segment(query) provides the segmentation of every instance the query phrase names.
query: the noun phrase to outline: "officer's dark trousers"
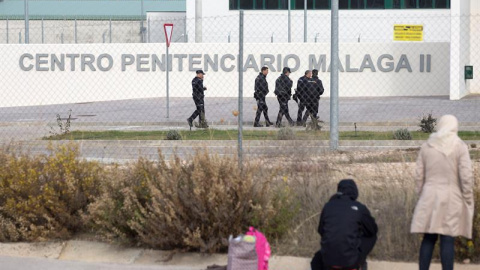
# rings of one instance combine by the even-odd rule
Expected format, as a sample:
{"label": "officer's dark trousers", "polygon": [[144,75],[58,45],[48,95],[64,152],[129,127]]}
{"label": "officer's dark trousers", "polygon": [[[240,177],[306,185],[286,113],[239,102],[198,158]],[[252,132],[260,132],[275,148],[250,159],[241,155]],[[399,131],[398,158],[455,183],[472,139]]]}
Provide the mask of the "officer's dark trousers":
{"label": "officer's dark trousers", "polygon": [[320,100],[318,99],[316,99],[314,103],[315,115],[316,116],[318,116],[319,108],[319,104]]}
{"label": "officer's dark trousers", "polygon": [[205,117],[204,98],[200,98],[194,97],[193,99],[195,103],[196,107],[196,109],[193,113],[190,118],[192,121],[196,119],[197,116],[200,116],[200,121],[204,121],[206,119],[202,119],[202,117]]}
{"label": "officer's dark trousers", "polygon": [[316,109],[316,103],[307,103],[306,105],[305,103],[306,110],[307,110],[303,118],[303,122],[305,123],[308,119],[309,116],[311,116],[315,118],[317,117],[317,113],[318,109]]}
{"label": "officer's dark trousers", "polygon": [[265,119],[265,121],[270,122],[268,114],[268,107],[266,103],[265,98],[261,99],[258,99],[257,102],[257,108],[255,120],[255,123],[258,123],[260,120],[261,115],[263,112]]}
{"label": "officer's dark trousers", "polygon": [[306,103],[303,101],[299,100],[298,105],[297,122],[302,122],[302,116],[304,111],[306,107]]}
{"label": "officer's dark trousers", "polygon": [[[347,270],[352,269],[358,269],[358,267],[364,265],[366,261],[366,259],[368,255],[373,249],[377,240],[377,237],[369,237],[371,238],[362,237],[360,248],[360,252],[359,259],[357,265],[344,267],[343,269]],[[330,266],[326,266],[323,261],[324,261],[320,250],[314,256],[311,262],[311,270],[330,270]]]}
{"label": "officer's dark trousers", "polygon": [[289,114],[289,110],[288,105],[289,97],[287,96],[277,96],[277,101],[278,99],[280,109],[277,118],[276,123],[277,125],[281,124],[281,122],[284,115],[290,123],[293,123],[293,121]]}

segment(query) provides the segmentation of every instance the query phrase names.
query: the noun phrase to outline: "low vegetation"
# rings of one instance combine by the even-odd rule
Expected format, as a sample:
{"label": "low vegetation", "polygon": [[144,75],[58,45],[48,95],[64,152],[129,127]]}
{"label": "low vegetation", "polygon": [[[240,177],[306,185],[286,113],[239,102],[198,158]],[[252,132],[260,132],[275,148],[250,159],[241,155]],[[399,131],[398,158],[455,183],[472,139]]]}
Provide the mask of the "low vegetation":
{"label": "low vegetation", "polygon": [[[414,162],[418,149],[365,153],[328,153],[314,158],[298,155],[281,158],[266,157],[244,164],[244,169],[239,171],[236,158],[213,155],[201,150],[185,160],[176,157],[171,161],[166,161],[159,152],[159,162],[142,159],[130,164],[100,164],[81,159],[76,144],[53,145],[50,153],[43,155],[18,154],[18,151],[7,148],[0,149],[0,242],[25,241],[41,241],[49,239],[67,239],[80,232],[90,232],[105,240],[153,248],[198,251],[210,253],[226,250],[227,235],[244,232],[250,224],[265,232],[274,248],[275,254],[303,256],[312,256],[319,248],[319,237],[316,231],[321,209],[335,191],[338,180],[345,178],[355,178],[360,190],[360,200],[370,208],[380,227],[378,243],[371,257],[381,260],[416,261],[421,236],[409,234],[410,222],[417,198],[413,180]],[[476,200],[476,214],[472,242],[459,238],[457,242],[457,259],[462,260],[467,258],[480,263],[480,200]],[[480,179],[480,150],[471,149],[474,160],[475,179]],[[480,183],[476,183],[476,198],[480,197]]]}
{"label": "low vegetation", "polygon": [[[169,133],[173,136],[172,131],[73,131],[67,134],[51,136],[42,138],[46,140],[164,140],[170,138]],[[328,131],[306,131],[302,129],[282,128],[283,129],[247,130],[242,131],[244,140],[275,140],[283,138],[286,132],[295,134],[294,139],[299,140],[328,140],[330,135]],[[238,140],[238,130],[227,130],[205,129],[203,130],[195,130],[191,131],[185,130],[179,130],[175,131],[175,137],[184,140]],[[390,140],[394,139],[391,131],[380,132],[368,131],[341,131],[339,135],[340,140]],[[464,140],[480,140],[480,131],[460,131],[459,136]],[[426,140],[431,135],[420,131],[409,132],[412,140]],[[291,138],[291,134],[287,137]]]}
{"label": "low vegetation", "polygon": [[409,130],[405,128],[403,129],[399,129],[394,132],[393,137],[396,140],[412,140],[412,136]]}

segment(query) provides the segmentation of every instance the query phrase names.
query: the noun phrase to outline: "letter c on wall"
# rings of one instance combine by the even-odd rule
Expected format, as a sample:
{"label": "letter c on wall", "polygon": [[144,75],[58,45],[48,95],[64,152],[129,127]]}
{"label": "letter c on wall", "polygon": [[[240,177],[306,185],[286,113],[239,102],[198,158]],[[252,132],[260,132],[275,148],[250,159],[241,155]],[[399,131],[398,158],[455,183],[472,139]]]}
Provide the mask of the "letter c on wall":
{"label": "letter c on wall", "polygon": [[35,59],[34,58],[31,54],[25,53],[20,58],[19,62],[20,68],[24,71],[28,71],[32,70],[34,66],[30,63],[27,68],[24,64],[24,59],[27,58],[31,60]]}

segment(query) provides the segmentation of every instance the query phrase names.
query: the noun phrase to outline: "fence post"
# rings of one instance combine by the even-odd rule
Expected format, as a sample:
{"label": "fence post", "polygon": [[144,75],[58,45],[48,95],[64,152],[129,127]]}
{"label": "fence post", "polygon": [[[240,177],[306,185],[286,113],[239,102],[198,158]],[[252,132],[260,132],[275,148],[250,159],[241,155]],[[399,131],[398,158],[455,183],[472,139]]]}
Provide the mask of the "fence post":
{"label": "fence post", "polygon": [[25,15],[24,21],[25,19],[25,44],[29,44],[29,15],[28,4],[28,0],[25,0],[24,3],[25,13],[24,17]]}
{"label": "fence post", "polygon": [[170,67],[169,60],[169,49],[168,42],[167,39],[165,43],[166,45],[166,109],[167,113],[166,118],[169,118],[170,112],[170,105],[169,96],[170,98],[169,91],[169,71]]}
{"label": "fence post", "polygon": [[44,19],[42,16],[41,25],[41,32],[42,40],[42,44],[44,44]]}
{"label": "fence post", "polygon": [[141,36],[141,42],[144,43],[145,43],[145,35],[144,18],[144,0],[139,1],[141,2],[141,30],[140,28]]}
{"label": "fence post", "polygon": [[6,22],[6,43],[9,44],[9,20],[7,17]]}
{"label": "fence post", "polygon": [[202,43],[203,37],[203,33],[202,35],[203,29],[202,30],[203,11],[203,6],[202,0],[195,0],[195,43]]}
{"label": "fence post", "polygon": [[150,43],[151,41],[151,29],[150,18],[147,18],[147,24],[148,30],[147,30],[148,32],[147,43]]}
{"label": "fence post", "polygon": [[19,44],[22,44],[22,34],[20,30],[19,35]]}
{"label": "fence post", "polygon": [[188,43],[187,28],[187,18],[185,15],[184,24],[184,42],[187,43]]}
{"label": "fence post", "polygon": [[304,0],[304,41],[306,44],[307,40],[307,0]]}
{"label": "fence post", "polygon": [[288,0],[288,43],[291,43],[291,0]]}
{"label": "fence post", "polygon": [[238,116],[238,156],[239,168],[242,169],[243,167],[243,74],[243,59],[244,55],[243,54],[244,46],[243,41],[244,43],[244,11],[240,9],[239,24],[239,51],[238,68],[239,76],[238,109],[239,113]]}
{"label": "fence post", "polygon": [[61,36],[61,44],[64,44],[64,34],[62,31]]}
{"label": "fence post", "polygon": [[272,33],[271,38],[271,43],[274,43],[274,33]]}
{"label": "fence post", "polygon": [[77,43],[77,19],[75,19],[74,22],[74,41],[76,45]]}
{"label": "fence post", "polygon": [[338,67],[338,60],[339,58],[338,53],[339,45],[338,47],[339,21],[338,13],[339,5],[339,0],[332,0],[331,13],[331,78],[331,83],[330,87],[331,91],[330,100],[330,150],[337,150],[339,145],[339,133],[338,129],[339,113],[339,95],[338,82],[339,78]]}
{"label": "fence post", "polygon": [[109,24],[109,43],[112,43],[112,20],[110,17]]}

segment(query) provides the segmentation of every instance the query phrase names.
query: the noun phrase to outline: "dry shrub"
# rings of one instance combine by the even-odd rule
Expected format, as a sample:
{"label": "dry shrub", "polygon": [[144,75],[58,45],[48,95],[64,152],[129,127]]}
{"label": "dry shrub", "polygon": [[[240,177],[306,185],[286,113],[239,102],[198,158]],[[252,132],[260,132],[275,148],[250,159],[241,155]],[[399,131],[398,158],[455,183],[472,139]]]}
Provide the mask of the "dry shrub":
{"label": "dry shrub", "polygon": [[[290,179],[290,187],[302,206],[298,214],[294,219],[294,224],[287,235],[278,244],[278,252],[281,254],[310,257],[320,248],[320,237],[317,232],[321,210],[330,197],[336,192],[337,184],[341,179],[348,178],[356,179],[359,189],[359,201],[368,206],[379,226],[378,240],[370,258],[381,260],[417,261],[422,235],[409,233],[414,209],[418,198],[414,191],[414,163],[399,162],[368,164],[349,160],[345,162],[339,161],[339,154],[330,159],[324,157],[321,161],[303,160],[297,160],[291,165],[284,165],[289,169],[284,172]],[[480,251],[480,188],[477,182],[476,187],[476,205],[473,243],[469,243],[464,239],[458,239],[457,248],[457,259],[461,260],[468,258],[478,262]],[[475,174],[475,179],[479,179],[479,171],[480,165],[478,161],[474,164]],[[434,254],[438,257],[438,251]]]}
{"label": "dry shrub", "polygon": [[78,148],[74,145],[61,145],[55,150],[51,147],[51,153],[47,155],[32,156],[27,154],[18,155],[1,150],[0,157],[0,231],[0,241],[26,241],[42,240],[50,238],[65,238],[83,228],[81,213],[94,198],[100,195],[100,181],[102,174],[102,170],[97,163],[84,161],[79,159]]}
{"label": "dry shrub", "polygon": [[372,254],[375,258],[385,260],[410,260],[416,255],[419,241],[417,236],[409,233],[411,219],[416,201],[410,167],[397,164],[339,164],[331,163],[320,166],[316,164],[309,164],[290,173],[293,178],[291,185],[296,195],[301,201],[302,207],[295,221],[297,225],[293,227],[290,235],[282,241],[279,249],[280,253],[294,255],[311,257],[320,247],[320,237],[317,232],[321,210],[325,204],[336,191],[337,185],[340,180],[346,178],[356,179],[359,190],[359,201],[367,205],[378,223],[379,229],[378,242]]}
{"label": "dry shrub", "polygon": [[90,206],[88,220],[94,223],[93,228],[102,235],[154,248],[171,249],[198,250],[202,252],[215,252],[225,250],[229,234],[238,234],[244,232],[250,224],[256,226],[272,237],[281,237],[288,228],[295,209],[288,187],[284,182],[273,182],[273,174],[263,173],[259,167],[248,164],[240,172],[237,160],[233,158],[210,155],[205,151],[199,151],[186,162],[177,157],[168,165],[160,153],[160,161],[156,162],[141,159],[124,170],[106,183],[104,194],[99,200]]}

